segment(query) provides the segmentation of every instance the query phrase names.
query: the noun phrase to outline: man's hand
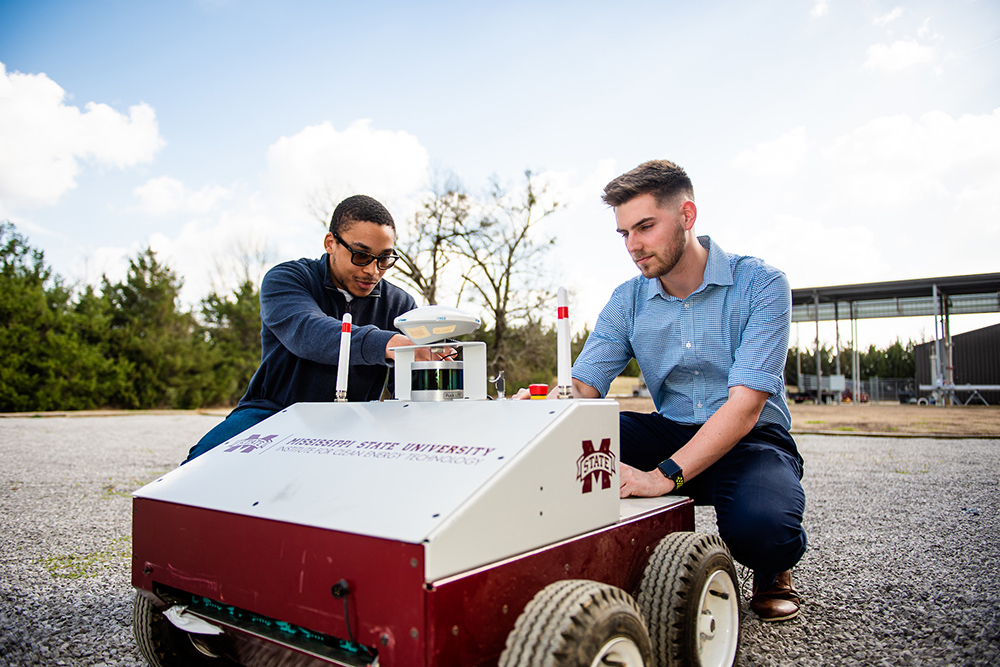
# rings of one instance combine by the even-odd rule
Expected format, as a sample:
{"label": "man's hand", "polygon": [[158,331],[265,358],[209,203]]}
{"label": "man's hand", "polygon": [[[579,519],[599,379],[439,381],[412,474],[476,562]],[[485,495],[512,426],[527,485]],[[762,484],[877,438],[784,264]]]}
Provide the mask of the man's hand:
{"label": "man's hand", "polygon": [[662,474],[658,469],[648,472],[641,471],[622,462],[619,469],[620,487],[620,497],[625,498],[630,496],[641,497],[657,497],[668,493],[674,490],[674,482]]}
{"label": "man's hand", "polygon": [[[451,358],[457,353],[452,347],[446,347],[443,352],[433,351],[428,347],[420,347],[414,351],[414,361],[434,361]],[[395,362],[395,351],[391,349],[395,347],[410,346],[415,345],[408,337],[401,334],[396,334],[387,342],[385,359]]]}

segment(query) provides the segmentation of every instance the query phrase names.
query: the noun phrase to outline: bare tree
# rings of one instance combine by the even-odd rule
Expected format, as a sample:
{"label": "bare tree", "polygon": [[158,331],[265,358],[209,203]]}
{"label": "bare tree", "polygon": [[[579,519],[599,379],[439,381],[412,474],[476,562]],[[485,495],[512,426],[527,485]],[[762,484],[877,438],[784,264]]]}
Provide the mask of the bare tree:
{"label": "bare tree", "polygon": [[230,244],[226,255],[218,255],[214,256],[215,273],[211,280],[213,290],[218,294],[225,292],[233,285],[251,284],[255,289],[259,289],[261,281],[267,269],[275,262],[276,250],[273,244],[265,237],[249,236],[240,236]]}
{"label": "bare tree", "polygon": [[337,186],[328,183],[322,187],[315,190],[306,202],[307,209],[311,216],[321,224],[325,230],[329,230],[332,214],[338,204],[353,193],[349,184]]}
{"label": "bare tree", "polygon": [[397,244],[396,251],[402,259],[397,265],[397,275],[419,291],[424,301],[429,305],[438,304],[439,290],[445,270],[456,254],[459,238],[474,233],[475,226],[471,218],[473,201],[453,175],[449,175],[434,185],[431,192],[424,197],[408,228],[406,238]]}
{"label": "bare tree", "polygon": [[[394,269],[392,276],[414,288],[426,304],[433,305],[439,302],[439,289],[445,269],[456,254],[451,244],[456,236],[468,233],[467,227],[472,201],[457,178],[451,174],[435,175],[430,191],[417,200],[417,209],[409,223],[401,229],[395,249],[400,258]],[[311,215],[325,227],[329,226],[331,214],[342,198],[343,189],[328,185],[314,194],[306,203]]]}
{"label": "bare tree", "polygon": [[555,238],[539,232],[539,223],[560,208],[557,202],[548,200],[547,187],[539,184],[536,175],[527,169],[523,187],[512,193],[508,191],[494,179],[489,197],[488,207],[481,218],[463,227],[463,233],[455,236],[451,242],[468,266],[461,287],[471,289],[474,300],[481,302],[494,319],[494,337],[490,370],[494,373],[505,365],[507,336],[510,325],[515,322],[528,320],[537,309],[551,303],[553,294],[542,263],[548,251],[555,242]]}
{"label": "bare tree", "polygon": [[[416,212],[395,246],[400,258],[393,275],[415,289],[427,304],[436,304],[445,298],[458,304],[465,301],[480,304],[493,319],[494,328],[490,368],[494,373],[508,362],[509,331],[512,325],[535,322],[539,309],[551,308],[554,297],[550,279],[542,262],[556,239],[541,232],[538,225],[561,206],[549,196],[547,187],[528,169],[522,186],[509,191],[494,177],[487,196],[477,197],[469,194],[454,175],[439,177],[418,205]],[[333,199],[328,190],[324,197],[314,198],[310,208],[318,220]]]}

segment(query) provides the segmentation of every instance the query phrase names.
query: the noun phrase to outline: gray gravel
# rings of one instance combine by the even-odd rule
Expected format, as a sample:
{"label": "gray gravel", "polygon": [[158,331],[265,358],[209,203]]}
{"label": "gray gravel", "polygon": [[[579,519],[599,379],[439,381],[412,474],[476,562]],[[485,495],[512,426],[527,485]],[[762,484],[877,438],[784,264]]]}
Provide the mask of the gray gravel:
{"label": "gray gravel", "polygon": [[[807,524],[811,547],[795,572],[797,586],[806,600],[801,617],[785,624],[763,625],[748,613],[743,619],[742,665],[1000,665],[1000,441],[915,439],[804,435],[796,437],[806,460]],[[143,666],[132,639],[129,572],[131,491],[175,466],[191,445],[220,419],[186,412],[162,415],[0,419],[0,665]],[[699,530],[714,532],[712,510],[698,508]]]}

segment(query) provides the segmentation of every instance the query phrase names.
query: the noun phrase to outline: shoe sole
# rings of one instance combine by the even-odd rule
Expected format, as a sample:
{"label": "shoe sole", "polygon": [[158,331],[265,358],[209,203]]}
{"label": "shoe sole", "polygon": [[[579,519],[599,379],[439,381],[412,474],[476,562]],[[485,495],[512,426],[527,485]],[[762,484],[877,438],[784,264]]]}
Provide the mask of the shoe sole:
{"label": "shoe sole", "polygon": [[798,609],[793,613],[788,615],[777,617],[765,617],[757,615],[759,620],[766,623],[773,622],[781,622],[789,620],[796,618],[799,614]]}

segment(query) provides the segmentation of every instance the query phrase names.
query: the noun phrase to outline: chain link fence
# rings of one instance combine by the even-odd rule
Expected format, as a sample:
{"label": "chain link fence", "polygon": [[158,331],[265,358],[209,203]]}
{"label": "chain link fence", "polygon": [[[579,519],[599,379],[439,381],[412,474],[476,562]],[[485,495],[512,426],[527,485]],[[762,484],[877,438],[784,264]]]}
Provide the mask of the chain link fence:
{"label": "chain link fence", "polygon": [[[854,401],[878,403],[917,403],[918,397],[916,378],[888,378],[872,377],[871,379],[856,381],[844,377],[843,384],[844,388],[840,395],[840,401]],[[816,400],[816,376],[802,376],[800,388],[791,387],[788,396],[797,402]],[[820,377],[820,403],[835,403],[838,399],[838,392],[830,389],[830,376]]]}

